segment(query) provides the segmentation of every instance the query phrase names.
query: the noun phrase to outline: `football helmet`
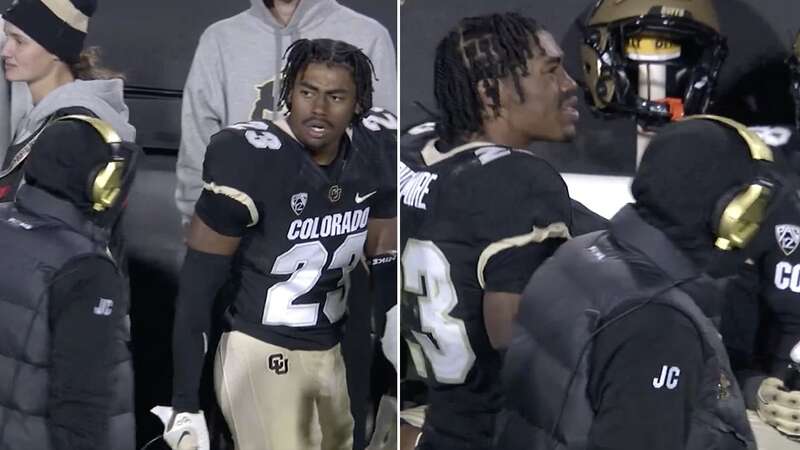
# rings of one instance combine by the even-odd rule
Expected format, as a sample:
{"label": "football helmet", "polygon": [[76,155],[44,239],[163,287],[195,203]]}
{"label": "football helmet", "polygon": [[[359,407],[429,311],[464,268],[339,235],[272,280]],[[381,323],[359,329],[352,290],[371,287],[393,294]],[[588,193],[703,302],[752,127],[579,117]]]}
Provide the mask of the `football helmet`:
{"label": "football helmet", "polygon": [[678,119],[684,115],[699,114],[706,110],[722,64],[727,54],[726,39],[720,34],[717,16],[711,0],[598,0],[583,28],[583,42],[581,46],[581,60],[588,105],[603,113],[633,115],[644,127]]}

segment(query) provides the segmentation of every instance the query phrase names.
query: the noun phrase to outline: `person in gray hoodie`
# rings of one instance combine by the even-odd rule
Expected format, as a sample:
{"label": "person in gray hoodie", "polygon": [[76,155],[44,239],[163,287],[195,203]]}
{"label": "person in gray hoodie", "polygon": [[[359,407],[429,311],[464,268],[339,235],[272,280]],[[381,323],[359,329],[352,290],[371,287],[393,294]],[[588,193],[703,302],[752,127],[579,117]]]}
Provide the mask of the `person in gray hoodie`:
{"label": "person in gray hoodie", "polygon": [[184,225],[188,224],[203,187],[201,175],[206,148],[212,135],[229,125],[250,120],[277,119],[280,113],[274,110],[278,92],[281,57],[290,44],[300,38],[327,38],[347,42],[361,49],[371,60],[375,68],[374,106],[396,112],[396,58],[394,49],[388,30],[375,20],[358,13],[332,0],[252,0],[249,10],[210,25],[201,36],[184,89],[181,119],[181,140],[176,169],[177,174],[176,201]]}
{"label": "person in gray hoodie", "polygon": [[33,142],[48,123],[56,118],[72,114],[95,116],[109,123],[123,140],[131,141],[135,140],[135,128],[128,123],[129,111],[123,100],[123,81],[120,75],[98,66],[98,50],[94,48],[84,49],[83,44],[88,29],[89,19],[96,10],[97,0],[20,0],[13,3],[3,15],[6,38],[2,50],[6,80],[12,82],[11,121],[11,146],[0,150],[0,202],[13,200],[22,178],[27,157]]}

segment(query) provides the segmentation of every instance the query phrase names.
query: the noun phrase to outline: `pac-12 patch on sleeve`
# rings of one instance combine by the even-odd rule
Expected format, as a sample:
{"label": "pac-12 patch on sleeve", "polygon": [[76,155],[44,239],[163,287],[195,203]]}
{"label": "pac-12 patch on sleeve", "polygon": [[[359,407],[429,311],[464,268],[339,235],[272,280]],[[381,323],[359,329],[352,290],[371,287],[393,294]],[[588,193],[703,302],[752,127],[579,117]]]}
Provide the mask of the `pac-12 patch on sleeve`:
{"label": "pac-12 patch on sleeve", "polygon": [[775,236],[779,247],[783,252],[787,256],[791,255],[795,250],[800,242],[800,227],[790,224],[781,224],[775,226]]}

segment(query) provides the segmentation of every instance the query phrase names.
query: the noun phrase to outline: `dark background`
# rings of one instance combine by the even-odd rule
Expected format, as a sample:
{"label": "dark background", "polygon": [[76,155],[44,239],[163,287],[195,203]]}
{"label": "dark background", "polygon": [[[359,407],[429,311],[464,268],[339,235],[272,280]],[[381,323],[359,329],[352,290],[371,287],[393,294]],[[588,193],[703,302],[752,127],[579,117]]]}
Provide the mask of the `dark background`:
{"label": "dark background", "polygon": [[[435,108],[432,92],[432,66],[436,44],[461,17],[504,11],[515,11],[533,17],[553,34],[565,52],[565,66],[574,79],[579,80],[578,52],[580,37],[575,21],[584,16],[595,0],[498,0],[488,1],[438,0],[434,2],[422,0],[405,0],[401,9],[401,120],[403,129],[427,119],[426,113],[412,102],[419,101],[431,110]],[[724,65],[717,91],[718,102],[714,112],[733,115],[742,108],[741,99],[745,92],[761,90],[758,114],[775,122],[789,123],[792,119],[787,104],[790,100],[780,64],[755,69],[754,65],[765,60],[779,61],[785,58],[800,24],[800,2],[795,0],[716,0],[722,33],[728,36],[729,55]],[[537,143],[531,148],[555,164],[561,172],[632,175],[635,168],[635,124],[629,119],[604,120],[592,116],[579,93],[581,118],[576,141],[571,144]]]}
{"label": "dark background", "polygon": [[[207,26],[214,22],[231,16],[248,8],[251,2],[245,0],[140,0],[136,1],[114,0],[100,0],[98,9],[91,22],[87,45],[98,45],[103,49],[103,62],[112,68],[123,71],[127,78],[127,85],[178,91],[182,90],[194,53],[198,38]],[[130,96],[128,104],[131,109],[131,118],[138,131],[137,141],[143,146],[177,149],[180,131],[180,99],[167,100],[163,99],[153,100]],[[340,3],[381,22],[390,32],[392,38],[396,43],[396,3],[391,0],[339,0]]]}
{"label": "dark background", "polygon": [[[87,44],[102,47],[102,64],[126,74],[126,101],[131,111],[131,122],[137,129],[137,141],[148,155],[138,173],[123,224],[129,252],[132,299],[131,312],[134,362],[136,373],[137,438],[139,447],[162,433],[160,422],[147,411],[156,404],[169,404],[171,392],[171,331],[177,287],[177,274],[185,251],[178,213],[174,205],[175,163],[180,136],[181,93],[199,36],[209,24],[248,9],[251,3],[246,0],[142,0],[136,1],[100,0],[98,9],[91,21]],[[372,388],[369,375],[372,352],[369,330],[368,300],[355,292],[359,277],[364,290],[364,270],[354,272],[350,308],[351,316],[344,344],[353,413],[356,421],[355,448],[363,448],[370,418],[368,399]],[[383,24],[396,42],[397,4],[390,0],[339,0],[341,4],[374,18]],[[167,449],[163,442],[156,441],[147,449]]]}

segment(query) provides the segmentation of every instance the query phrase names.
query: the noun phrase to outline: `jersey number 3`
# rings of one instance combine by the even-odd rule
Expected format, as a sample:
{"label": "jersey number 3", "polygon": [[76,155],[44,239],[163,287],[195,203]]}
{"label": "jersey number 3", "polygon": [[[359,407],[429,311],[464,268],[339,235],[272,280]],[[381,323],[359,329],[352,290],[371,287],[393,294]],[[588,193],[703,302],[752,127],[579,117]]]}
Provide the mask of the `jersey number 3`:
{"label": "jersey number 3", "polygon": [[266,325],[283,325],[293,327],[315,326],[318,322],[319,304],[324,302],[323,312],[331,323],[335,323],[342,318],[346,310],[346,294],[349,289],[349,273],[354,269],[362,254],[366,238],[366,231],[356,234],[348,235],[342,244],[336,249],[327,270],[341,269],[342,275],[337,284],[337,288],[326,293],[322,301],[314,303],[294,305],[295,300],[312,290],[321,276],[329,255],[323,244],[318,241],[296,244],[291,249],[277,257],[271,271],[272,275],[291,275],[288,280],[277,283],[268,290],[261,322]]}
{"label": "jersey number 3", "polygon": [[417,343],[409,342],[412,351],[421,347],[439,383],[463,383],[475,360],[475,354],[469,342],[464,322],[450,315],[458,301],[455,288],[450,276],[450,265],[445,256],[433,242],[408,239],[402,257],[404,277],[404,290],[416,296],[420,327],[419,331],[411,331]]}

